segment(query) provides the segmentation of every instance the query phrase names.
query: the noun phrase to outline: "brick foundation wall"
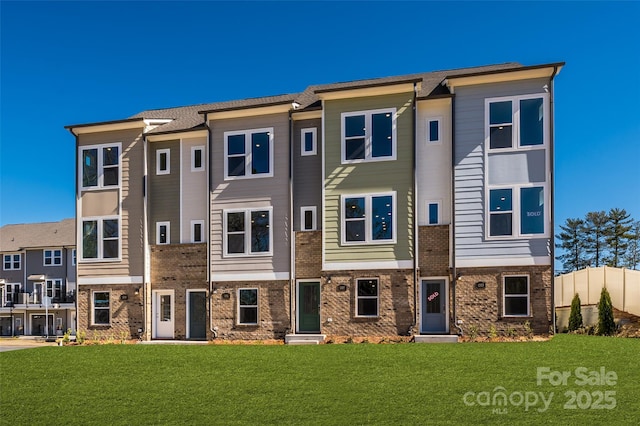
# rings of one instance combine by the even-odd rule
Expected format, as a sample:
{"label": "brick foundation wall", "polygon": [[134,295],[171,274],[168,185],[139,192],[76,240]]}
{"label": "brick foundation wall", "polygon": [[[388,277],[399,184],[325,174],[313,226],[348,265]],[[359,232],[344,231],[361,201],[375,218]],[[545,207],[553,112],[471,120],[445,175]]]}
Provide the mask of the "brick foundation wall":
{"label": "brick foundation wall", "polygon": [[[290,299],[289,281],[277,281],[220,282],[213,282],[214,293],[211,298],[212,326],[217,327],[218,337],[222,339],[241,340],[284,339],[285,334],[290,330],[290,317],[289,313]],[[239,288],[258,288],[258,300],[259,308],[257,325],[238,325],[238,292]]]}
{"label": "brick foundation wall", "polygon": [[[203,243],[189,244],[151,245],[151,296],[154,290],[174,290],[174,338],[180,340],[187,338],[186,321],[188,299],[186,290],[205,290],[208,296],[209,286],[207,280],[207,244]],[[212,335],[207,317],[206,338],[211,339]],[[151,304],[148,304],[148,314],[151,319]]]}
{"label": "brick foundation wall", "polygon": [[[488,335],[491,325],[495,326],[497,332],[503,334],[510,328],[522,333],[525,321],[529,321],[534,333],[548,333],[551,323],[551,293],[552,271],[550,266],[524,266],[522,267],[461,268],[456,268],[461,277],[456,284],[456,301],[457,317],[463,321],[461,326],[467,335],[471,326],[477,327],[479,335]],[[504,275],[529,275],[530,297],[530,317],[503,317],[503,279]],[[486,282],[486,287],[482,289],[475,288],[476,282]]]}
{"label": "brick foundation wall", "polygon": [[322,231],[306,231],[295,233],[295,264],[296,278],[319,278],[322,273]]}
{"label": "brick foundation wall", "polygon": [[[142,286],[137,284],[113,285],[80,285],[78,289],[78,314],[77,318],[79,330],[86,332],[86,337],[90,339],[132,339],[138,337],[138,329],[143,327],[143,307],[142,292],[136,296],[134,290]],[[109,325],[92,325],[92,292],[110,291],[110,310],[111,320]],[[127,300],[121,300],[121,296],[126,296]]]}
{"label": "brick foundation wall", "polygon": [[450,261],[449,248],[450,242],[449,225],[436,225],[434,226],[420,226],[418,230],[419,242],[419,252],[418,256],[419,276],[424,277],[449,276]]}

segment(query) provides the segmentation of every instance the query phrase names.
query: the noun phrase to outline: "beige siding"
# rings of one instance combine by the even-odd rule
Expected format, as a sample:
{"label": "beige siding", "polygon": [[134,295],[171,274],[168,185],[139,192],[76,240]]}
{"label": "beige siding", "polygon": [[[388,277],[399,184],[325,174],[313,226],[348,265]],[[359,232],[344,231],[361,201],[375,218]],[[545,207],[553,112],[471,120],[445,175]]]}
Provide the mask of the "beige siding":
{"label": "beige siding", "polygon": [[[207,172],[208,168],[206,163],[207,155],[207,139],[203,137],[201,138],[194,138],[182,139],[182,145],[181,149],[182,153],[181,181],[181,198],[182,234],[181,243],[191,243],[191,220],[204,220],[206,225],[208,200],[207,187]],[[203,155],[202,160],[204,167],[202,171],[192,171],[191,167],[192,161],[192,148],[197,146],[203,147]],[[206,227],[203,231],[203,238],[206,238]]]}
{"label": "beige siding", "polygon": [[95,191],[88,191],[82,194],[82,217],[103,216],[113,216],[118,215],[119,211],[120,195],[120,189],[105,189],[107,190]]}
{"label": "beige siding", "polygon": [[[214,280],[217,274],[276,273],[289,273],[290,254],[289,213],[289,127],[288,114],[275,114],[237,119],[219,120],[212,120],[210,124],[212,128],[212,151],[210,155],[210,162],[212,174],[211,201],[211,266]],[[246,130],[273,127],[274,135],[274,146],[273,177],[224,181],[224,132]],[[253,256],[225,258],[223,254],[223,209],[238,209],[269,206],[273,208],[272,219],[273,231],[273,256]]]}

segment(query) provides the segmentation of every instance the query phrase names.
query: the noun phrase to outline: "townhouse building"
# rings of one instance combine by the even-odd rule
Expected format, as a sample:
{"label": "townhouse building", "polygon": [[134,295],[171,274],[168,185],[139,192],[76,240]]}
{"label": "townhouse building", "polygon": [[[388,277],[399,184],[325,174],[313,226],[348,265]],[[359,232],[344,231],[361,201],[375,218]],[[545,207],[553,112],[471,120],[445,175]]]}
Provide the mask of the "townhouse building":
{"label": "townhouse building", "polygon": [[76,329],[76,307],[75,303],[76,281],[76,269],[75,219],[66,219],[58,222],[6,225],[0,228],[0,256],[2,260],[2,268],[0,272],[0,336],[18,336],[22,335],[49,336],[61,335],[69,328]]}
{"label": "townhouse building", "polygon": [[77,144],[78,328],[152,339],[322,339],[327,335],[377,336],[412,335],[456,335],[473,326],[483,331],[523,327],[527,321],[536,332],[547,332],[552,324],[553,196],[553,82],[563,63],[528,66],[506,64],[312,86],[301,93],[145,111],[123,120],[69,125]]}

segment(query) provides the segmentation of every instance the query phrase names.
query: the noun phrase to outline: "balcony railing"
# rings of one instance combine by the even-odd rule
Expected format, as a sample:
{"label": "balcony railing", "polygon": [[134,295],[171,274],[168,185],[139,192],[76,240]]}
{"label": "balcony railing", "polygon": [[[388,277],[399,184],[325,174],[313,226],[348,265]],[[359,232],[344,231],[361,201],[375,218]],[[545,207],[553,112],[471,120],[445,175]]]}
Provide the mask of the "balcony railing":
{"label": "balcony railing", "polygon": [[[25,305],[36,304],[41,305],[45,303],[41,294],[35,292],[33,293],[13,293],[7,294],[3,306],[8,307],[18,305]],[[50,305],[57,304],[66,304],[75,302],[75,290],[70,292],[64,293],[50,298]]]}

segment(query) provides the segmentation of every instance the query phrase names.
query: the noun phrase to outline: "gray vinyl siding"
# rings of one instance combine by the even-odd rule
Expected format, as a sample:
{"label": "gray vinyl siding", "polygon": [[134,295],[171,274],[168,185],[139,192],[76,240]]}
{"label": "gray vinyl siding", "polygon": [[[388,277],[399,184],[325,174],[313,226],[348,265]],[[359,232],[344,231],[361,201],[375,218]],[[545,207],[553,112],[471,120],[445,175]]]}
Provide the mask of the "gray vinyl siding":
{"label": "gray vinyl siding", "polygon": [[[121,204],[115,208],[121,212],[120,217],[121,261],[117,262],[110,261],[78,263],[78,276],[83,277],[116,276],[143,276],[144,245],[143,240],[144,218],[143,213],[144,209],[143,194],[144,170],[142,166],[144,158],[143,137],[140,129],[136,129],[84,134],[79,136],[79,146],[115,143],[121,142],[122,146],[120,171],[121,175],[121,187],[117,189],[111,189],[100,191],[86,191],[80,193],[81,200],[88,196],[93,204],[102,200],[107,204],[115,200]],[[82,209],[77,216],[77,229],[82,229]],[[82,247],[82,234],[78,231],[77,240],[79,253]],[[113,211],[115,207],[111,205],[105,205],[103,211]],[[91,196],[96,194],[105,194],[104,198]],[[112,197],[111,192],[118,192],[118,197]]]}
{"label": "gray vinyl siding", "polygon": [[[44,266],[44,260],[43,249],[33,250],[28,250],[26,253],[26,263],[27,267],[26,272],[26,276],[33,275],[44,275],[46,279],[63,279],[63,285],[66,285],[66,272],[68,259],[65,255],[65,249],[53,247],[46,249],[57,250],[57,249],[62,250],[62,264],[54,266]],[[34,283],[31,281],[27,281],[26,291],[30,293],[34,291]]]}
{"label": "gray vinyl siding", "polygon": [[517,153],[491,154],[488,158],[488,174],[489,184],[496,185],[516,183],[545,182],[546,160],[545,150],[534,150]]}
{"label": "gray vinyl siding", "polygon": [[25,274],[25,253],[20,253],[21,259],[20,269],[14,270],[4,270],[4,255],[9,255],[19,254],[16,252],[3,252],[1,257],[2,263],[0,266],[0,278],[4,279],[6,283],[12,283],[10,284],[20,283],[23,289],[25,284],[24,280]]}
{"label": "gray vinyl siding", "polygon": [[[289,206],[289,118],[287,113],[233,119],[211,120],[212,146],[210,158],[212,180],[211,191],[211,265],[212,273],[232,274],[289,272],[290,257]],[[273,128],[274,135],[273,164],[273,177],[224,180],[224,132],[250,130],[259,128]],[[273,256],[224,257],[223,210],[235,209],[262,208],[272,207]]]}
{"label": "gray vinyl siding", "polygon": [[[156,222],[170,222],[170,243],[175,244],[180,242],[180,140],[171,140],[173,141],[150,142],[148,146],[149,157],[148,162],[148,178],[149,234],[149,244],[156,244]],[[162,149],[169,149],[169,169],[170,173],[161,175],[156,174],[157,158],[157,151]]]}
{"label": "gray vinyl siding", "polygon": [[[485,219],[486,215],[484,147],[485,127],[485,98],[545,93],[543,86],[550,83],[548,79],[533,79],[521,81],[458,87],[455,96],[455,137],[454,182],[455,228],[455,241],[456,259],[495,259],[549,256],[551,240],[547,238],[518,238],[498,240],[487,240],[485,232]],[[491,170],[488,174],[490,178],[505,181],[510,178],[512,183],[517,180],[539,178],[539,170],[522,171],[515,167],[503,170]],[[522,157],[522,153],[510,154],[505,155],[518,157],[515,161],[521,164],[532,161],[535,167],[541,166],[540,154],[534,153]],[[495,158],[491,161],[502,168],[505,158]],[[544,123],[547,127],[552,117],[548,117]]]}
{"label": "gray vinyl siding", "polygon": [[[294,121],[293,132],[293,199],[294,207],[293,211],[294,223],[294,230],[299,232],[302,228],[302,218],[300,212],[300,208],[304,206],[316,206],[316,229],[320,230],[322,223],[322,126],[321,118],[305,120]],[[301,129],[316,128],[316,155],[301,156]]]}

